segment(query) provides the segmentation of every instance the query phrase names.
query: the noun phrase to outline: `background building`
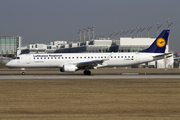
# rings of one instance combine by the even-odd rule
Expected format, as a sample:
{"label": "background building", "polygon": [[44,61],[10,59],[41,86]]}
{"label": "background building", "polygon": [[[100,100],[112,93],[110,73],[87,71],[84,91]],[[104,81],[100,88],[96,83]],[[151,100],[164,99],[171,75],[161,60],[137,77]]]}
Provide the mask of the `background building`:
{"label": "background building", "polygon": [[20,36],[0,36],[0,55],[2,56],[11,57],[19,55],[21,53],[21,49],[22,37]]}

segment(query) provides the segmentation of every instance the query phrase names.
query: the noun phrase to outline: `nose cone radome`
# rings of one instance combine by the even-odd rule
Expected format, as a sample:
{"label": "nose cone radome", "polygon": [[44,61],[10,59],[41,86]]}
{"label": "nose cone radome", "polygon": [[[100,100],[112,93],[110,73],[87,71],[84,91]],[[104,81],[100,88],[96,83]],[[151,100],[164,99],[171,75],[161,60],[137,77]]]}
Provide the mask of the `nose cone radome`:
{"label": "nose cone radome", "polygon": [[6,67],[10,67],[10,62],[8,62],[7,64],[6,62]]}

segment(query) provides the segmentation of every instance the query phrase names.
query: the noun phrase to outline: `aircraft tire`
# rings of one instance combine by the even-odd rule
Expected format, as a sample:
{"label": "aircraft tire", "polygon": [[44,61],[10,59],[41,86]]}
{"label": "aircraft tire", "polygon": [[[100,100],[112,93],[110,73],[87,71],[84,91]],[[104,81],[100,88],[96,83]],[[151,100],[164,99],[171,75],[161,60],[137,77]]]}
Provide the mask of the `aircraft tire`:
{"label": "aircraft tire", "polygon": [[84,73],[84,75],[91,75],[91,71],[87,70],[85,70]]}
{"label": "aircraft tire", "polygon": [[25,72],[22,72],[22,75],[25,75]]}

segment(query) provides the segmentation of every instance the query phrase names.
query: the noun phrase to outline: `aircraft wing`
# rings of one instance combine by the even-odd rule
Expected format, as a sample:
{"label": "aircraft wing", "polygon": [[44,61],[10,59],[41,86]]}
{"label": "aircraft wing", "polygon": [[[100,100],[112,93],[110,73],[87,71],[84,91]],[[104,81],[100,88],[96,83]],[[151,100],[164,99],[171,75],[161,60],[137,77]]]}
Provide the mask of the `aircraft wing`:
{"label": "aircraft wing", "polygon": [[104,63],[103,62],[110,59],[110,58],[113,53],[111,53],[106,59],[96,60],[89,61],[83,62],[81,62],[77,63],[77,67],[81,69],[87,69],[85,68],[89,69],[92,69],[97,67],[98,66],[106,66],[102,64]]}
{"label": "aircraft wing", "polygon": [[98,64],[102,64],[104,60],[92,60],[94,61],[81,62],[77,64],[77,67],[81,69],[83,69],[88,68],[88,69],[96,67]]}

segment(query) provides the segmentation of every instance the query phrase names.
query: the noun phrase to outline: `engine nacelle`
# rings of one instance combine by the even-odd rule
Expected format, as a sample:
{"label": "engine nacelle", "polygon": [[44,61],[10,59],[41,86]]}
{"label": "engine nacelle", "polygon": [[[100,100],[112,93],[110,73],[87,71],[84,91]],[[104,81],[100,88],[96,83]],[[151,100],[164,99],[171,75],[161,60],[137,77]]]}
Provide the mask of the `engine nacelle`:
{"label": "engine nacelle", "polygon": [[60,68],[60,71],[63,72],[75,72],[77,69],[78,68],[74,65],[63,65],[63,68]]}

